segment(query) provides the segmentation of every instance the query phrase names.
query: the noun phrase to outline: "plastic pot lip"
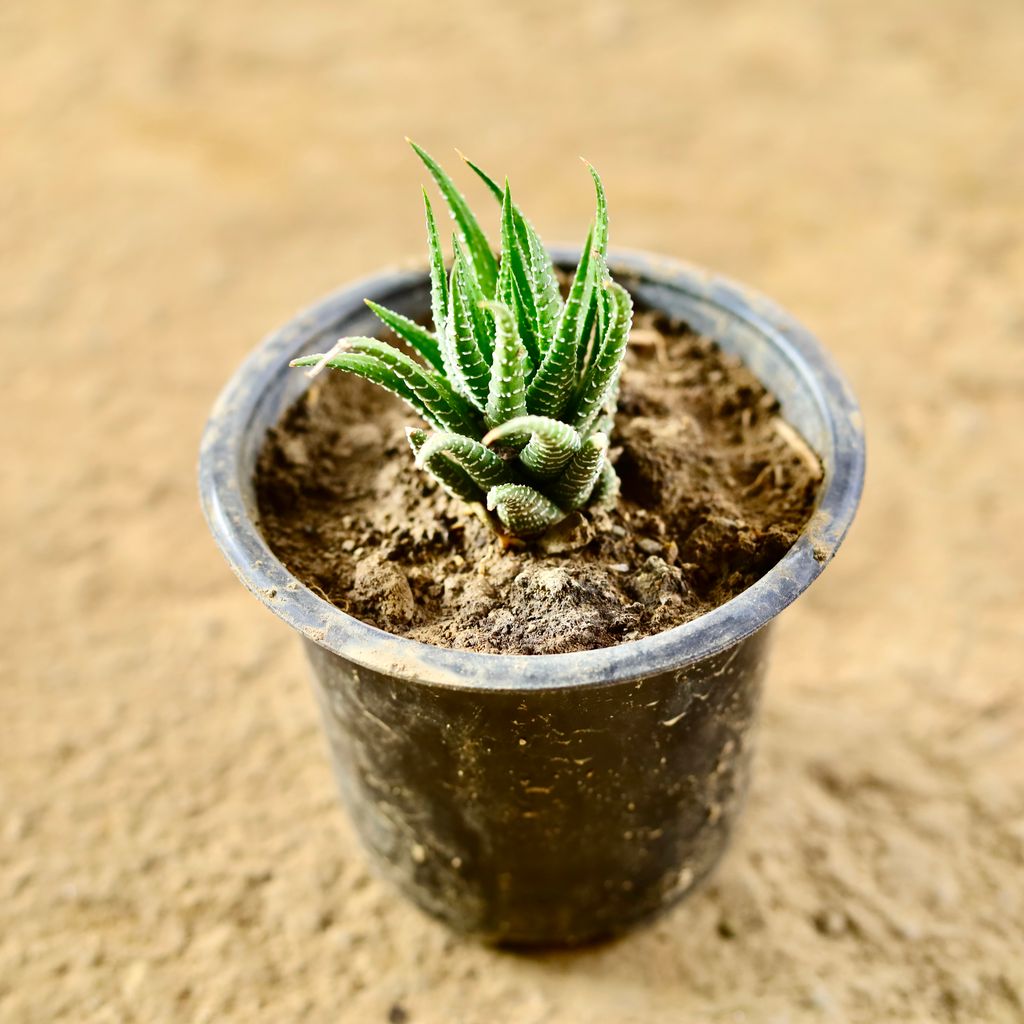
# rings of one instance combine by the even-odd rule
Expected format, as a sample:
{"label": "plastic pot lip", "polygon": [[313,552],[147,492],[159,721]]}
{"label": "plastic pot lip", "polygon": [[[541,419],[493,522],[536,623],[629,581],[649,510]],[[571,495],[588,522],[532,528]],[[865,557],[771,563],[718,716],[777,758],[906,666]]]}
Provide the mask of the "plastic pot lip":
{"label": "plastic pot lip", "polygon": [[[773,302],[738,284],[676,259],[614,249],[608,261],[616,278],[667,286],[711,304],[727,320],[740,321],[766,339],[792,365],[824,420],[826,477],[816,511],[793,547],[766,575],[730,601],[691,621],[652,636],[611,647],[566,654],[504,655],[449,649],[398,636],[364,623],[317,596],[283,566],[260,534],[246,498],[252,483],[240,477],[244,447],[261,397],[275,378],[290,371],[286,364],[308,339],[343,317],[364,313],[364,296],[384,302],[425,279],[425,270],[390,270],[359,280],[324,298],[265,339],[230,379],[213,407],[202,440],[199,463],[199,489],[204,514],[214,538],[241,583],[266,606],[306,638],[358,666],[414,683],[482,691],[537,691],[607,685],[683,669],[726,650],[769,623],[814,581],[838,549],[854,517],[862,490],[865,462],[862,418],[856,399],[832,360],[813,335]],[[574,266],[579,251],[559,246],[551,250],[556,263]]]}

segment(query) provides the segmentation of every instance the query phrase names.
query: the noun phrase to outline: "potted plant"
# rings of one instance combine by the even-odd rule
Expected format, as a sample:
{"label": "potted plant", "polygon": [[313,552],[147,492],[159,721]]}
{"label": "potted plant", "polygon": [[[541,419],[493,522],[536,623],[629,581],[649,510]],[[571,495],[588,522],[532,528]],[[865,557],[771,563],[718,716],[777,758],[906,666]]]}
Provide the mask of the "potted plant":
{"label": "potted plant", "polygon": [[[426,191],[430,270],[381,273],[325,298],[268,338],[232,378],[213,409],[202,443],[199,489],[210,529],[242,583],[304,638],[343,798],[372,857],[419,905],[462,932],[506,944],[574,944],[611,935],[671,905],[711,871],[726,845],[744,791],[770,623],[821,574],[855,515],[864,471],[863,435],[856,401],[817,341],[786,314],[747,290],[671,259],[607,251],[607,203],[596,171],[597,213],[581,251],[547,251],[509,192],[470,163],[500,207],[500,251],[495,254],[463,196],[437,162],[415,147],[450,209],[456,232],[449,266]],[[417,413],[402,454],[395,403],[387,390]]]}

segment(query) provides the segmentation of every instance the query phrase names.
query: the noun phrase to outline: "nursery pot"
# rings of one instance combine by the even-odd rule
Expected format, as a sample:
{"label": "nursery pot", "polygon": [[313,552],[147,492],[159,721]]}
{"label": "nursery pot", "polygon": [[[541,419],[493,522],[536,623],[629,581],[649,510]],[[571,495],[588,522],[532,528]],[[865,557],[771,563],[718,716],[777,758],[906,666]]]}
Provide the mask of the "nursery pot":
{"label": "nursery pot", "polygon": [[[864,450],[860,414],[850,390],[816,340],[785,313],[748,290],[673,260],[615,252],[610,270],[642,306],[677,316],[737,355],[780,401],[783,414],[821,459],[824,475],[816,510],[796,544],[763,578],[726,604],[682,626],[619,646],[573,654],[506,656],[445,649],[394,636],[345,614],[303,585],[277,560],[259,531],[253,477],[264,436],[309,384],[306,374],[287,368],[291,358],[329,348],[338,336],[372,333],[378,328],[363,303],[365,296],[415,318],[430,308],[427,273],[397,270],[358,282],[321,301],[264,341],[230,381],[214,407],[203,439],[199,474],[203,507],[214,537],[244,586],[299,633],[307,650],[341,794],[371,859],[420,906],[462,933],[506,944],[569,945],[609,936],[657,913],[688,893],[716,865],[733,829],[749,774],[752,736],[772,620],[810,585],[835,553],[854,516],[863,480]],[[574,267],[577,253],[557,249],[556,263]]]}

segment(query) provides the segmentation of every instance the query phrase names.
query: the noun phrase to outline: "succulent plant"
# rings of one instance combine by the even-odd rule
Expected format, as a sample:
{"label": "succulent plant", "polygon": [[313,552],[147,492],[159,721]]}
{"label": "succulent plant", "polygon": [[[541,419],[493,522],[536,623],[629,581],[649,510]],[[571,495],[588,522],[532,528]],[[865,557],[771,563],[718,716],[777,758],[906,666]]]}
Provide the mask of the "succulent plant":
{"label": "succulent plant", "polygon": [[423,149],[411,143],[439,188],[454,221],[453,258],[446,273],[437,224],[427,192],[423,190],[428,238],[433,332],[399,313],[365,300],[377,317],[410,347],[418,359],[381,340],[368,337],[342,338],[329,352],[296,359],[292,366],[330,367],[360,376],[401,397],[432,429],[409,427],[406,432],[418,466],[432,475],[448,493],[475,506],[499,532],[527,539],[542,533],[576,510],[615,503],[619,483],[608,457],[608,439],[617,400],[618,381],[633,315],[629,292],[611,280],[606,263],[608,216],[605,193],[599,174],[588,164],[596,190],[596,214],[564,301],[549,253],[511,196],[507,179],[503,188],[472,162],[465,160],[500,204],[500,253],[495,256],[477,220],[450,177]]}

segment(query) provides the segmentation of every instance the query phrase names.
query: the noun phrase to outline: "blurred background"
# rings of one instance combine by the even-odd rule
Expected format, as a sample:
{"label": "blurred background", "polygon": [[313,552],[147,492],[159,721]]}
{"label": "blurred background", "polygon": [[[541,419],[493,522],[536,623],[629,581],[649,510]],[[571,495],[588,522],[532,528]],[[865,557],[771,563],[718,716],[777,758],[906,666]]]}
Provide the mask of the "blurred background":
{"label": "blurred background", "polygon": [[[1019,1021],[1024,1018],[1024,554],[1024,442],[1024,6],[1017,0],[883,0],[455,2],[8,0],[0,8],[0,336],[5,364],[1,526],[7,570],[0,619],[0,1019],[11,1022],[312,1021],[448,1022]],[[448,164],[483,211],[490,202],[458,166],[454,145],[511,183],[545,239],[581,240],[593,200],[581,154],[601,169],[611,201],[612,244],[676,255],[742,280],[787,306],[825,341],[862,398],[869,430],[869,474],[862,513],[833,569],[780,623],[748,816],[714,882],[656,925],[614,946],[525,959],[461,944],[370,876],[335,796],[298,645],[231,578],[200,521],[193,474],[202,421],[219,388],[252,345],[299,308],[354,276],[422,256],[421,168],[402,139],[408,134]]]}

